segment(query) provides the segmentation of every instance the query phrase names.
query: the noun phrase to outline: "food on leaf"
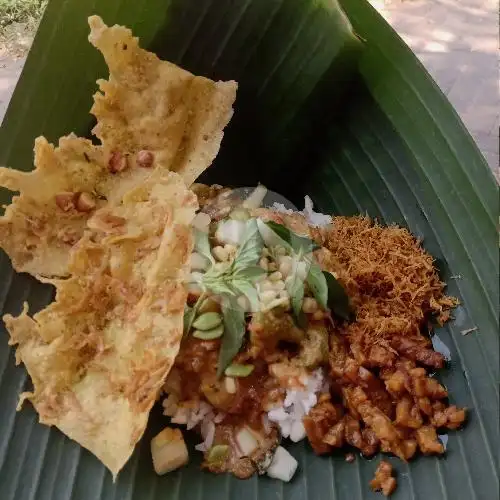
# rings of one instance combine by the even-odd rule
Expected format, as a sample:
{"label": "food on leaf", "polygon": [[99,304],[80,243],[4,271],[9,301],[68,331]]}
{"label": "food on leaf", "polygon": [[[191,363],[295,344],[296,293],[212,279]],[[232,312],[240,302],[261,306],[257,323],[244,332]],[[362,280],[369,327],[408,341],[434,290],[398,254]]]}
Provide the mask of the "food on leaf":
{"label": "food on leaf", "polygon": [[179,468],[188,463],[189,459],[189,454],[184,439],[180,430],[166,427],[151,440],[151,451],[154,468],[157,474],[162,475]]}
{"label": "food on leaf", "polygon": [[378,466],[376,470],[374,479],[370,483],[370,485],[374,491],[381,491],[384,496],[390,496],[393,492],[396,487],[396,479],[392,476],[393,470],[391,465],[389,462],[382,460]]}
{"label": "food on leaf", "polygon": [[[432,319],[444,324],[457,301],[445,295],[431,257],[408,231],[394,226],[384,227],[365,217],[333,217],[314,212],[310,197],[303,212],[290,211],[283,206],[261,207],[268,190],[260,184],[245,200],[230,188],[192,183],[215,159],[235,98],[236,82],[215,82],[192,74],[142,49],[128,28],[106,26],[99,17],[92,16],[90,40],[103,54],[110,71],[109,80],[100,80],[92,111],[98,121],[93,131],[101,145],[72,135],[60,139],[57,149],[41,137],[35,143],[35,170],[29,174],[0,168],[0,185],[19,192],[0,220],[0,244],[11,257],[15,270],[26,271],[56,286],[56,300],[45,309],[29,318],[27,304],[19,317],[4,316],[18,362],[24,362],[33,382],[33,392],[21,395],[32,402],[43,424],[54,425],[92,452],[116,475],[127,461],[144,432],[151,408],[163,392],[163,412],[173,423],[195,430],[203,440],[194,448],[204,454],[202,467],[214,473],[230,473],[243,480],[258,472],[288,483],[297,471],[297,462],[282,445],[282,438],[297,442],[307,439],[315,453],[324,455],[347,444],[369,457],[380,451],[408,461],[416,454],[444,454],[437,430],[459,428],[466,420],[466,410],[446,403],[448,392],[429,371],[444,368],[445,358],[433,349],[428,333]],[[180,430],[167,427],[150,442],[155,472],[162,475],[189,462],[188,451]],[[388,496],[397,485],[390,464],[382,461],[370,486]]]}

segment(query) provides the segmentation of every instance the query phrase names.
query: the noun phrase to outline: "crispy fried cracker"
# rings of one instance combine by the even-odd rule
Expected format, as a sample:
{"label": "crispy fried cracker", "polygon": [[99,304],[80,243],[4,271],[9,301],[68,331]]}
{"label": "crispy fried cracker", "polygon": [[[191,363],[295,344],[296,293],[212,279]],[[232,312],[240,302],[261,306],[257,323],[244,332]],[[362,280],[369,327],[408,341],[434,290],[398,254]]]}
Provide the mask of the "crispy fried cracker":
{"label": "crispy fried cracker", "polygon": [[186,290],[183,283],[188,272],[188,258],[192,249],[191,222],[197,208],[196,196],[185,187],[180,176],[172,172],[157,173],[123,196],[123,203],[114,207],[106,206],[96,211],[88,223],[92,228],[81,240],[72,256],[69,268],[71,278],[55,282],[57,292],[55,301],[32,318],[27,315],[27,304],[19,317],[5,316],[4,320],[11,337],[10,344],[17,344],[16,360],[25,364],[34,384],[33,392],[23,396],[31,400],[44,424],[53,425],[96,455],[115,476],[127,461],[145,429],[149,412],[177,354],[182,334]]}
{"label": "crispy fried cracker", "polygon": [[6,207],[5,215],[0,218],[0,245],[10,256],[13,266],[19,272],[27,272],[38,277],[62,277],[67,275],[71,248],[82,238],[89,216],[94,212],[82,212],[75,210],[64,211],[56,205],[56,195],[66,192],[81,192],[92,193],[97,209],[108,202],[113,204],[120,201],[122,195],[134,185],[151,175],[151,171],[144,169],[130,169],[113,175],[109,175],[108,164],[112,152],[101,146],[93,145],[90,140],[79,138],[72,134],[60,139],[58,148],[49,144],[45,138],[39,137],[35,143],[35,169],[29,173],[6,168],[0,168],[0,185],[21,193],[14,197],[11,205]]}
{"label": "crispy fried cracker", "polygon": [[237,86],[236,82],[215,82],[206,78],[194,75],[171,63],[161,60],[154,54],[140,48],[137,39],[128,28],[119,26],[107,27],[99,17],[93,15],[89,20],[91,31],[89,41],[102,52],[110,71],[109,80],[99,80],[100,91],[93,96],[95,103],[91,110],[98,122],[92,132],[104,143],[114,149],[136,152],[140,150],[147,150],[153,152],[158,161],[180,174],[188,186],[209,167],[218,152],[223,135],[223,130],[233,115],[232,105],[235,99]]}
{"label": "crispy fried cracker", "polygon": [[[20,272],[27,272],[39,278],[67,276],[71,250],[84,234],[88,218],[92,216],[93,210],[85,212],[72,209],[64,211],[56,205],[56,197],[62,193],[91,193],[97,208],[118,203],[122,195],[157,169],[177,171],[188,186],[210,165],[218,152],[224,128],[230,120],[237,86],[235,82],[215,82],[192,74],[170,63],[159,60],[155,55],[140,48],[130,30],[117,26],[109,28],[97,16],[89,18],[91,29],[90,40],[103,54],[110,69],[110,81],[98,81],[103,93],[96,93],[92,110],[98,121],[94,131],[103,145],[94,145],[88,140],[71,135],[60,139],[58,147],[51,146],[43,136],[35,141],[35,171],[26,173],[0,167],[0,185],[19,192],[0,220],[0,245],[10,256],[14,268]],[[114,171],[112,166],[118,155],[125,163],[123,170]],[[140,154],[151,155],[147,168],[141,168]]]}

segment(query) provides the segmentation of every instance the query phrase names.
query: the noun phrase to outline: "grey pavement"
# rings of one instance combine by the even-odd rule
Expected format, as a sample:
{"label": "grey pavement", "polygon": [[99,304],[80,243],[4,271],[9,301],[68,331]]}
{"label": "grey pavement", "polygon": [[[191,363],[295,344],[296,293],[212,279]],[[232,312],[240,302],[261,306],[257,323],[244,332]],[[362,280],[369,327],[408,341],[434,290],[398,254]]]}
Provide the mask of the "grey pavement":
{"label": "grey pavement", "polygon": [[11,97],[20,75],[26,58],[13,58],[10,56],[2,56],[0,59],[0,122],[1,124],[6,111]]}
{"label": "grey pavement", "polygon": [[498,0],[391,0],[369,0],[412,49],[456,109],[487,160],[496,177],[500,182],[499,155],[499,120],[500,108],[498,63],[499,33]]}

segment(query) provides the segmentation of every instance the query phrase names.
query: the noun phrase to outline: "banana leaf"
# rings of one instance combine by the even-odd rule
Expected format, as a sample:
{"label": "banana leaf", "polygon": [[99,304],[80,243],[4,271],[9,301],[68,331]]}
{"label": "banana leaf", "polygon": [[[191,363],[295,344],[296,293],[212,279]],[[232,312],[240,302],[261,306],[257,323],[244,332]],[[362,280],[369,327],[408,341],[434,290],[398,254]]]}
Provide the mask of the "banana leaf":
{"label": "banana leaf", "polygon": [[[299,205],[304,194],[309,193],[321,211],[347,215],[365,212],[385,223],[396,223],[409,228],[435,258],[443,279],[449,283],[448,292],[461,300],[453,321],[437,331],[435,341],[448,350],[452,361],[438,376],[448,388],[454,403],[470,408],[470,420],[464,429],[442,437],[447,447],[446,458],[422,457],[408,464],[389,458],[399,473],[395,499],[477,500],[498,498],[498,383],[499,379],[498,306],[498,189],[490,170],[458,116],[418,60],[366,0],[306,0],[50,0],[0,132],[0,163],[22,170],[31,170],[33,139],[42,133],[51,141],[70,132],[88,136],[93,125],[89,112],[96,79],[107,75],[104,63],[87,41],[87,15],[100,14],[108,24],[121,23],[133,29],[143,46],[195,73],[218,79],[236,79],[240,84],[234,117],[227,130],[219,156],[208,174],[208,181],[249,186],[260,180]],[[379,460],[356,459],[354,464],[345,463],[343,453],[318,458],[305,443],[288,446],[299,462],[299,471],[291,483],[281,483],[262,476],[243,481],[227,476],[215,476],[199,470],[199,457],[193,456],[189,466],[160,478],[153,473],[148,440],[165,425],[159,408],[152,412],[148,430],[132,458],[115,483],[97,459],[53,428],[41,426],[29,405],[16,414],[17,395],[30,386],[24,368],[15,366],[5,327],[0,327],[0,499],[102,500],[155,499],[299,499],[351,500],[379,498],[368,486]],[[5,254],[0,254],[0,310],[17,314],[26,299],[35,311],[51,301],[53,291],[27,276],[14,274]],[[460,333],[475,326],[477,330],[465,336]],[[1,192],[0,201],[6,202],[9,194]]]}

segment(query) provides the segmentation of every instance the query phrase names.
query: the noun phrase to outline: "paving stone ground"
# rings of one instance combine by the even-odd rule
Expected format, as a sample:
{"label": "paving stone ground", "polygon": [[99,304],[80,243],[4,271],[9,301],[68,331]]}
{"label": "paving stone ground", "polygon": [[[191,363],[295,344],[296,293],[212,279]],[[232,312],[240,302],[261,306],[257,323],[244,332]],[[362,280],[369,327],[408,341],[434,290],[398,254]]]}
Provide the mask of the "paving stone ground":
{"label": "paving stone ground", "polygon": [[24,65],[25,58],[14,58],[10,56],[0,57],[0,122],[1,124],[6,111],[11,97]]}
{"label": "paving stone ground", "polygon": [[456,109],[487,160],[496,177],[500,182],[499,157],[499,122],[500,107],[498,61],[499,33],[498,0],[391,0],[369,0],[385,18],[411,48],[435,80]]}
{"label": "paving stone ground", "polygon": [[[369,0],[373,4],[412,49],[450,100],[466,125],[500,182],[499,155],[499,116],[500,108],[498,66],[499,27],[498,22],[498,0]],[[4,56],[0,58],[0,119],[1,123],[24,62],[24,58],[18,59]]]}

